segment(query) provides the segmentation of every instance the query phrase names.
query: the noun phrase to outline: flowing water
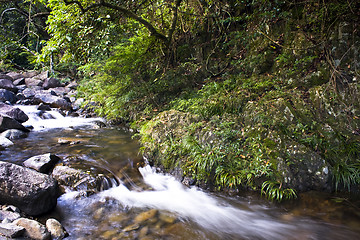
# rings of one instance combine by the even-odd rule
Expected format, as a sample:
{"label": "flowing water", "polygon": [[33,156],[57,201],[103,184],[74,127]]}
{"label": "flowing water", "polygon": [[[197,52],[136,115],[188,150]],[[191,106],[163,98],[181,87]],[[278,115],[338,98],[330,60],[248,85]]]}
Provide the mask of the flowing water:
{"label": "flowing water", "polygon": [[[360,239],[360,215],[358,199],[352,200],[314,192],[301,194],[298,200],[283,204],[270,203],[256,194],[242,193],[231,196],[223,194],[207,192],[194,187],[190,188],[184,186],[170,176],[158,173],[149,166],[139,167],[142,160],[137,141],[131,138],[131,133],[117,127],[97,127],[103,124],[101,119],[89,119],[64,117],[56,111],[48,112],[40,118],[39,113],[33,106],[19,106],[32,117],[26,124],[35,126],[26,139],[14,140],[15,145],[1,152],[0,159],[20,164],[29,157],[50,152],[56,154],[65,160],[80,159],[84,168],[101,168],[113,174],[120,184],[102,192],[86,197],[77,192],[67,192],[58,199],[58,206],[51,215],[60,220],[69,233],[68,239],[215,239],[319,239]],[[65,140],[70,144],[61,144]]]}

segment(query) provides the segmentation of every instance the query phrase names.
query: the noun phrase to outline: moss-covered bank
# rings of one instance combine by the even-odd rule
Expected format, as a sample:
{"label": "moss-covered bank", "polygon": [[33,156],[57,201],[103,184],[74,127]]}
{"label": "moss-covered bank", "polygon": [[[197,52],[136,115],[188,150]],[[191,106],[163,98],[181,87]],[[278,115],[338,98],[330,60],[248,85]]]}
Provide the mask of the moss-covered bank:
{"label": "moss-covered bank", "polygon": [[215,189],[246,188],[260,190],[271,199],[282,199],[295,197],[295,191],[319,190],[324,191],[357,191],[360,180],[360,149],[359,48],[359,6],[356,2],[338,1],[323,2],[319,1],[246,1],[244,5],[226,3],[230,17],[226,14],[217,17],[217,21],[204,20],[204,26],[195,26],[192,33],[178,35],[171,66],[169,59],[163,59],[159,54],[163,48],[156,48],[156,41],[139,34],[116,46],[106,64],[91,64],[82,68],[85,74],[90,73],[91,78],[85,78],[82,85],[83,96],[89,100],[98,102],[98,112],[111,118],[126,121],[133,128],[139,130],[139,136],[143,145],[143,152],[150,163],[183,177],[185,182]]}
{"label": "moss-covered bank", "polygon": [[[210,186],[224,187],[228,188],[243,186],[259,189],[266,180],[264,187],[269,185],[283,189],[292,188],[302,191],[314,189],[330,191],[336,189],[351,188],[359,182],[359,157],[360,137],[358,132],[359,128],[359,107],[348,94],[342,94],[350,98],[341,98],[341,92],[335,93],[333,88],[327,84],[311,88],[306,92],[296,89],[277,91],[270,91],[256,101],[246,100],[238,113],[227,113],[220,116],[216,115],[206,120],[198,114],[174,110],[165,111],[146,123],[141,129],[140,133],[145,155],[153,164],[162,166],[165,171],[172,171],[179,166],[183,171],[184,175],[196,179],[198,184],[206,183]],[[351,84],[348,90],[359,91],[359,84]],[[351,106],[349,110],[344,112],[344,106]]]}

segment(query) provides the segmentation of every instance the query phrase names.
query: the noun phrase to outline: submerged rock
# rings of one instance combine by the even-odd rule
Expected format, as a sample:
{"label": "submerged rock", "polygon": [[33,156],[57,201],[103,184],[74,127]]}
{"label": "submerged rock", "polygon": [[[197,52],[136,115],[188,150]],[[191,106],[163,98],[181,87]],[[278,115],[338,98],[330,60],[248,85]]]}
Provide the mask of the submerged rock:
{"label": "submerged rock", "polygon": [[158,211],[157,209],[151,209],[151,210],[144,212],[143,212],[139,214],[134,218],[134,222],[137,223],[141,223],[153,218],[157,215]]}
{"label": "submerged rock", "polygon": [[21,210],[30,215],[39,215],[47,212],[53,209],[57,205],[58,187],[57,182],[49,176],[21,166],[6,162],[0,161],[0,203],[16,205]]}

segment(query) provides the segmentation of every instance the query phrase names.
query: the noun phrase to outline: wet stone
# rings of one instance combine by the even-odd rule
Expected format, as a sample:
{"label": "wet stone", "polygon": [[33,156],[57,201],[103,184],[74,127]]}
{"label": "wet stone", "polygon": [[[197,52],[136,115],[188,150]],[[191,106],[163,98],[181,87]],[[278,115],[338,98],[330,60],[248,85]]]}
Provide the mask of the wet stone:
{"label": "wet stone", "polygon": [[139,238],[141,238],[145,237],[148,233],[149,231],[149,227],[148,226],[144,226],[139,232]]}
{"label": "wet stone", "polygon": [[115,214],[109,215],[111,216],[107,219],[111,222],[122,222],[128,219],[129,218],[125,215],[127,214],[122,213],[119,213]]}
{"label": "wet stone", "polygon": [[13,238],[17,237],[22,236],[25,230],[23,227],[18,226],[14,224],[8,223],[0,223],[0,238],[1,240],[1,235],[3,235],[6,237]]}
{"label": "wet stone", "polygon": [[13,140],[22,138],[26,138],[28,135],[28,133],[26,132],[24,132],[20,130],[12,129],[8,129],[10,130],[7,130],[1,133],[0,136],[4,137],[10,140]]}
{"label": "wet stone", "polygon": [[32,157],[28,159],[23,163],[25,167],[31,168],[41,173],[48,173],[50,169],[52,169],[55,165],[60,159],[59,157],[53,154],[49,153],[45,154]]}
{"label": "wet stone", "polygon": [[105,210],[104,208],[100,208],[98,209],[94,212],[93,217],[94,220],[98,220],[102,218],[104,215]]}
{"label": "wet stone", "polygon": [[123,230],[124,232],[128,232],[139,229],[140,227],[141,226],[137,223],[130,225],[124,228]]}
{"label": "wet stone", "polygon": [[16,220],[13,223],[21,227],[25,228],[25,233],[24,235],[31,238],[31,239],[40,240],[47,240],[51,238],[51,236],[44,225],[34,220],[29,219],[25,218],[21,218]]}
{"label": "wet stone", "polygon": [[101,236],[103,240],[104,239],[113,239],[113,237],[115,237],[118,232],[114,230],[110,230],[103,232]]}
{"label": "wet stone", "polygon": [[21,217],[19,213],[17,212],[10,211],[4,210],[0,210],[0,221],[2,221],[6,219],[7,219],[12,222],[13,221],[20,218]]}
{"label": "wet stone", "polygon": [[58,221],[55,219],[54,219],[51,218],[46,221],[46,227],[49,232],[50,232],[52,240],[60,240],[64,238],[68,235],[66,231],[59,221]]}
{"label": "wet stone", "polygon": [[137,223],[141,223],[153,218],[157,215],[158,211],[159,210],[153,209],[150,210],[145,212],[143,212],[139,214],[134,218],[134,222]]}
{"label": "wet stone", "polygon": [[176,220],[176,217],[163,213],[160,213],[159,218],[162,221],[169,224],[173,224]]}

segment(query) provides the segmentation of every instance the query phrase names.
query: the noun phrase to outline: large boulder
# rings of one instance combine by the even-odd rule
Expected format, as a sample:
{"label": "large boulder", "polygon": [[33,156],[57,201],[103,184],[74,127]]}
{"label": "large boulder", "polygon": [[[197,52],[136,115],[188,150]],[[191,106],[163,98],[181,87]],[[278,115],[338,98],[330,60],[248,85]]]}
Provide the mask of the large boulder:
{"label": "large boulder", "polygon": [[21,109],[14,107],[11,106],[3,103],[0,103],[0,114],[4,114],[12,118],[21,123],[26,122],[29,118]]}
{"label": "large boulder", "polygon": [[17,99],[16,95],[12,92],[8,90],[4,89],[0,89],[0,102],[7,102],[14,103],[18,100]]}
{"label": "large boulder", "polygon": [[56,180],[49,176],[21,166],[6,162],[0,161],[0,203],[7,204],[11,204],[18,207],[21,210],[27,214],[32,215],[40,215],[50,211],[50,210],[54,209],[57,203],[58,191],[58,185]]}
{"label": "large boulder", "polygon": [[36,101],[39,103],[43,103],[55,108],[59,108],[65,110],[71,110],[72,108],[72,106],[70,102],[65,99],[52,94],[51,92],[41,91],[40,91],[35,94],[34,99]]}
{"label": "large boulder", "polygon": [[35,170],[42,173],[48,173],[55,165],[60,159],[59,157],[53,154],[49,153],[45,154],[32,157],[23,162],[24,166]]}
{"label": "large boulder", "polygon": [[17,129],[25,132],[29,132],[30,131],[26,128],[20,123],[14,119],[4,115],[3,116],[0,112],[0,132],[2,132],[9,129]]}

